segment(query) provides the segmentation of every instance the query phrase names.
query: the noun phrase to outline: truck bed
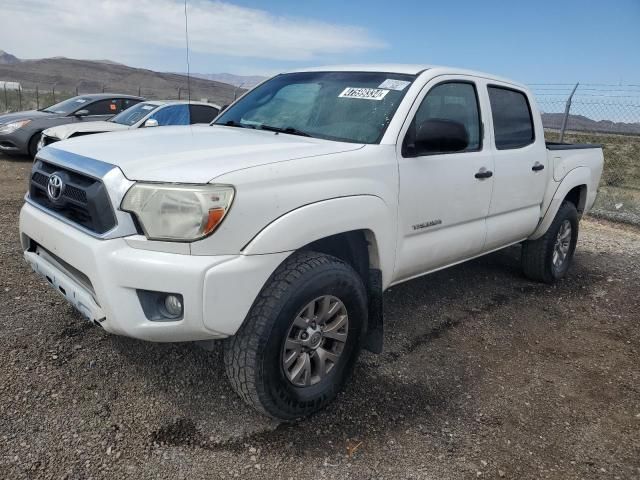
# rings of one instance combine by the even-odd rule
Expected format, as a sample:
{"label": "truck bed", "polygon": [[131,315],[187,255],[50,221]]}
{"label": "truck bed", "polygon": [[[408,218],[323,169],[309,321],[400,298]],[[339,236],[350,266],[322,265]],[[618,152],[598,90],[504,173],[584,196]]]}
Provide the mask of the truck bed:
{"label": "truck bed", "polygon": [[547,150],[564,150],[579,149],[583,149],[602,148],[602,144],[575,143],[577,144],[568,143],[552,142],[545,142]]}

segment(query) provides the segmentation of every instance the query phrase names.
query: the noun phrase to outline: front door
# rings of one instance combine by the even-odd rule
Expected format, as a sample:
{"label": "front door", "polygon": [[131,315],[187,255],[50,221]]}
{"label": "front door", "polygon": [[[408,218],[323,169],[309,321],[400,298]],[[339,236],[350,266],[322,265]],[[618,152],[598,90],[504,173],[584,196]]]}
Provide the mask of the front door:
{"label": "front door", "polygon": [[[398,282],[472,257],[482,252],[486,234],[486,219],[489,210],[493,180],[492,176],[493,158],[489,145],[485,145],[483,128],[486,97],[478,95],[478,86],[473,77],[447,76],[433,80],[426,85],[411,112],[401,134],[402,150],[399,154],[399,174],[400,178],[398,250],[394,280]],[[465,129],[468,143],[462,148],[446,144],[414,142],[421,137],[421,129],[439,127]]]}

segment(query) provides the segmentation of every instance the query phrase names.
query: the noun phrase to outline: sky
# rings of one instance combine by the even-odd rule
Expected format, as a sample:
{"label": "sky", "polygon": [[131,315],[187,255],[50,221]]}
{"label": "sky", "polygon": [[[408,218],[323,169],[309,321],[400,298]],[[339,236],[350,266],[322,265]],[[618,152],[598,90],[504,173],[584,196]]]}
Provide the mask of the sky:
{"label": "sky", "polygon": [[[188,10],[191,71],[201,73],[227,72],[244,75],[266,75],[307,66],[343,63],[418,63],[455,66],[490,72],[526,83],[573,82],[640,84],[640,0],[537,0],[533,1],[459,0],[452,2],[417,0],[376,1],[352,0],[262,0],[188,0]],[[132,66],[162,71],[186,71],[184,0],[1,0],[0,48],[21,58],[40,58],[54,56],[89,59],[108,59]]]}

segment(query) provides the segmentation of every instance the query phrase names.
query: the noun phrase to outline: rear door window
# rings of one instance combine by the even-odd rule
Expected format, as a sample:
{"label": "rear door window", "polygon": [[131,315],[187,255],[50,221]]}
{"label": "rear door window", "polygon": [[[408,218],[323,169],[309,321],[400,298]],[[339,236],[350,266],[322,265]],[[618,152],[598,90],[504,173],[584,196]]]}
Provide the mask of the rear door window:
{"label": "rear door window", "polygon": [[219,111],[217,108],[203,105],[189,105],[191,118],[190,121],[191,124],[197,124],[201,123],[204,124],[208,124],[218,115]]}
{"label": "rear door window", "polygon": [[115,115],[121,111],[119,107],[119,99],[107,99],[105,100],[100,100],[90,104],[85,108],[89,111],[89,115],[94,116]]}
{"label": "rear door window", "polygon": [[134,105],[138,104],[141,100],[128,98],[123,98],[118,100],[118,113],[127,109]]}
{"label": "rear door window", "polygon": [[499,149],[508,149],[521,148],[534,142],[535,137],[531,111],[526,95],[522,92],[508,88],[493,86],[489,86],[488,89],[492,114],[496,148]]}

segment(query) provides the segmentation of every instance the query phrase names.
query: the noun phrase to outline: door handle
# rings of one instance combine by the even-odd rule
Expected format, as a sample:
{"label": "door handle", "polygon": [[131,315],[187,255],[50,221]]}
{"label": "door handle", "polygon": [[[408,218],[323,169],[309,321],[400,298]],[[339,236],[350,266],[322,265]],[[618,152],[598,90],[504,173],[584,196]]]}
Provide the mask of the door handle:
{"label": "door handle", "polygon": [[484,179],[492,177],[493,173],[492,171],[488,170],[483,167],[475,174],[475,178],[480,179]]}
{"label": "door handle", "polygon": [[545,168],[544,165],[538,162],[537,161],[531,169],[536,172],[539,171],[543,170]]}

